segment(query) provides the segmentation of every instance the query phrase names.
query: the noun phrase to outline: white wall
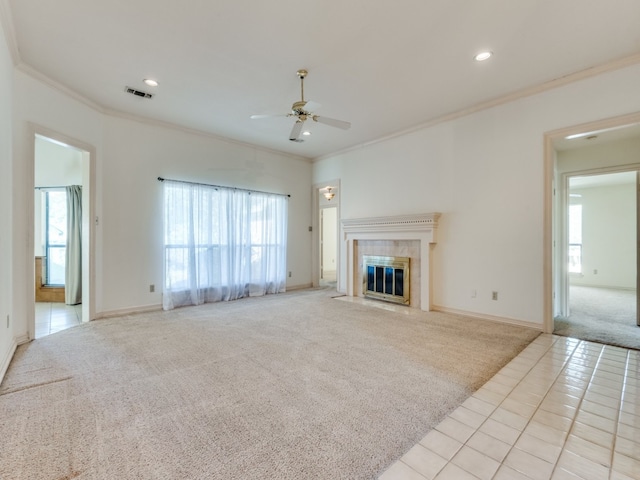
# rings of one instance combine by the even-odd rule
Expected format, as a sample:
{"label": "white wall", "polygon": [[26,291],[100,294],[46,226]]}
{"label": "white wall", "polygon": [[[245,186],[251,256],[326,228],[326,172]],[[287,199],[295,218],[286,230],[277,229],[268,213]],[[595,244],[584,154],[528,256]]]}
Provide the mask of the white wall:
{"label": "white wall", "polygon": [[[543,325],[543,251],[544,207],[543,138],[545,132],[640,110],[640,98],[637,94],[637,86],[640,82],[640,66],[636,65],[587,79],[410,133],[322,159],[314,163],[313,182],[318,185],[331,179],[340,179],[342,199],[341,208],[342,219],[416,213],[442,212],[437,243],[433,251],[433,304],[439,307]],[[345,285],[346,255],[342,244],[341,285]],[[491,291],[499,291],[499,301],[491,301]],[[477,297],[472,299],[471,290],[477,290]],[[381,189],[389,194],[380,195]]]}
{"label": "white wall", "polygon": [[311,165],[305,160],[207,136],[105,114],[18,69],[14,69],[14,97],[13,134],[14,150],[13,173],[14,203],[12,227],[14,247],[12,281],[15,286],[13,297],[16,320],[15,337],[24,337],[27,332],[28,305],[33,301],[33,238],[33,218],[25,210],[25,205],[33,205],[33,123],[96,148],[96,198],[95,213],[99,220],[95,235],[96,259],[94,284],[96,293],[95,306],[96,315],[161,305],[160,293],[149,293],[149,284],[156,284],[156,292],[161,292],[162,272],[161,183],[156,180],[158,176],[169,178],[242,187],[290,194],[288,270],[292,272],[287,288],[311,285],[310,233],[307,228],[311,223]]}
{"label": "white wall", "polygon": [[[310,232],[311,202],[310,196],[311,164],[307,161],[212,138],[186,133],[115,117],[107,117],[105,121],[104,156],[109,168],[104,168],[101,180],[103,188],[100,228],[103,236],[102,311],[113,311],[124,307],[161,304],[160,294],[163,275],[162,184],[157,177],[260,190],[291,195],[289,202],[288,269],[293,273],[287,284],[288,288],[311,284]],[[149,284],[156,284],[156,293],[149,293]]]}
{"label": "white wall", "polygon": [[75,185],[82,185],[82,154],[79,150],[57,144],[41,138],[35,138],[35,163],[34,182],[36,187],[60,186]]}
{"label": "white wall", "polygon": [[640,164],[640,138],[629,138],[591,146],[564,151],[557,152],[557,164],[558,174],[562,174],[574,172],[581,172],[605,167],[609,167]]}
{"label": "white wall", "polygon": [[583,220],[582,247],[582,275],[570,275],[571,284],[615,288],[636,289],[636,188],[635,184],[585,188],[572,188],[570,192],[582,195],[576,203],[582,204]]}
{"label": "white wall", "polygon": [[[74,185],[82,185],[82,153],[78,150],[60,145],[37,137],[35,141],[35,160],[34,183],[35,187],[48,187]],[[45,256],[44,249],[45,240],[44,235],[44,227],[42,191],[35,189],[34,194],[34,256]]]}
{"label": "white wall", "polygon": [[[0,21],[0,173],[0,225],[4,226],[0,230],[0,381],[1,381],[9,362],[15,346],[15,323],[16,317],[12,309],[12,278],[11,271],[12,267],[13,243],[11,223],[12,219],[12,159],[13,143],[12,139],[13,83],[12,73],[13,66],[8,47],[6,42],[2,24]],[[6,321],[7,317],[11,318],[8,326]]]}
{"label": "white wall", "polygon": [[[102,152],[103,115],[90,106],[72,98],[64,92],[47,85],[14,67],[13,72],[14,89],[13,94],[14,107],[13,116],[13,217],[12,224],[13,246],[12,269],[13,293],[13,308],[16,321],[14,334],[16,338],[25,339],[28,335],[28,325],[33,313],[34,291],[34,270],[33,266],[34,240],[34,228],[33,205],[35,137],[33,133],[34,125],[59,133],[95,147],[99,158]],[[101,285],[100,270],[101,255],[97,257],[97,275],[95,282],[99,302]],[[99,235],[96,239],[97,251],[100,252],[101,240]],[[97,167],[98,177],[102,167],[100,160]]]}
{"label": "white wall", "polygon": [[322,266],[323,272],[336,272],[337,268],[336,260],[337,256],[337,207],[323,207],[322,211]]}

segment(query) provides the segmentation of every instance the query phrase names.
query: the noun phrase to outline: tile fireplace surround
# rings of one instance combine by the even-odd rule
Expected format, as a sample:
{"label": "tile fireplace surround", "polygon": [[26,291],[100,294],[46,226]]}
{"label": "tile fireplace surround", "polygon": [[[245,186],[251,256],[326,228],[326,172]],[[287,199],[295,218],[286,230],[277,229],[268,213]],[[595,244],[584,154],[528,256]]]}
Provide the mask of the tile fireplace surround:
{"label": "tile fireplace surround", "polygon": [[[406,215],[386,217],[376,217],[342,220],[343,238],[346,243],[346,265],[347,269],[346,292],[348,296],[362,296],[362,254],[380,254],[398,256],[406,256],[411,258],[411,306],[427,311],[431,310],[431,245],[436,243],[436,235],[440,213]],[[359,245],[366,247],[361,249]]]}

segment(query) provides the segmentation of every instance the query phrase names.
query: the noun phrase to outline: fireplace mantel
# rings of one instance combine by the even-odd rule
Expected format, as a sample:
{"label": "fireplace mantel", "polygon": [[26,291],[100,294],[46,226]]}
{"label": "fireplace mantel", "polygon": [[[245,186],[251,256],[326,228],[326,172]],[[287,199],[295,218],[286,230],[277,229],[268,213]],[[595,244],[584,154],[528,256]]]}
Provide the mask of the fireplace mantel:
{"label": "fireplace mantel", "polygon": [[374,217],[354,219],[346,219],[342,221],[345,236],[351,233],[359,234],[364,233],[378,232],[382,233],[391,232],[424,232],[432,236],[428,243],[436,243],[435,235],[438,225],[438,220],[441,214],[439,213],[379,217]]}
{"label": "fireplace mantel", "polygon": [[427,214],[404,215],[385,217],[374,217],[342,220],[342,227],[347,254],[346,263],[347,269],[346,294],[350,296],[357,296],[359,284],[362,280],[357,276],[359,259],[354,256],[354,245],[360,240],[416,240],[420,242],[420,308],[428,312],[431,308],[431,251],[430,244],[436,244],[436,235],[440,213],[429,213]]}

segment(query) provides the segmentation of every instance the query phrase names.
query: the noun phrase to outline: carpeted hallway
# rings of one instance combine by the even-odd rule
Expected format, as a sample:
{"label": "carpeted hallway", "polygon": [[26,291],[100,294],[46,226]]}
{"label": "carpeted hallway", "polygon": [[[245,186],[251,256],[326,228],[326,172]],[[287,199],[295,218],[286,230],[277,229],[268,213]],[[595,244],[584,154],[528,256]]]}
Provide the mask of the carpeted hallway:
{"label": "carpeted hallway", "polygon": [[540,334],[534,330],[451,315],[404,309],[399,312],[333,299],[328,291],[320,289],[95,321],[20,346],[0,388],[0,479],[118,478],[227,479],[374,479],[380,474]]}
{"label": "carpeted hallway", "polygon": [[570,289],[570,316],[566,318],[555,318],[554,334],[634,349],[640,349],[640,329],[636,322],[636,292],[632,290],[590,287],[572,285]]}

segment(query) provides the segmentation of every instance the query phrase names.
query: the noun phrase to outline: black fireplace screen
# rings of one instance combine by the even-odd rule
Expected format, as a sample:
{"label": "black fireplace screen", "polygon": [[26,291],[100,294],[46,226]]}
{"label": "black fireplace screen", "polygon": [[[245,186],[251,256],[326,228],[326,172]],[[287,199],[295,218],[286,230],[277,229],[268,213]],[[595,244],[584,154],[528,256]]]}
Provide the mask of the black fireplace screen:
{"label": "black fireplace screen", "polygon": [[367,268],[367,290],[370,291],[403,297],[404,295],[404,269],[402,268],[387,267],[368,265]]}
{"label": "black fireplace screen", "polygon": [[409,304],[409,258],[403,257],[363,256],[364,270],[364,295],[367,296],[404,304]]}

